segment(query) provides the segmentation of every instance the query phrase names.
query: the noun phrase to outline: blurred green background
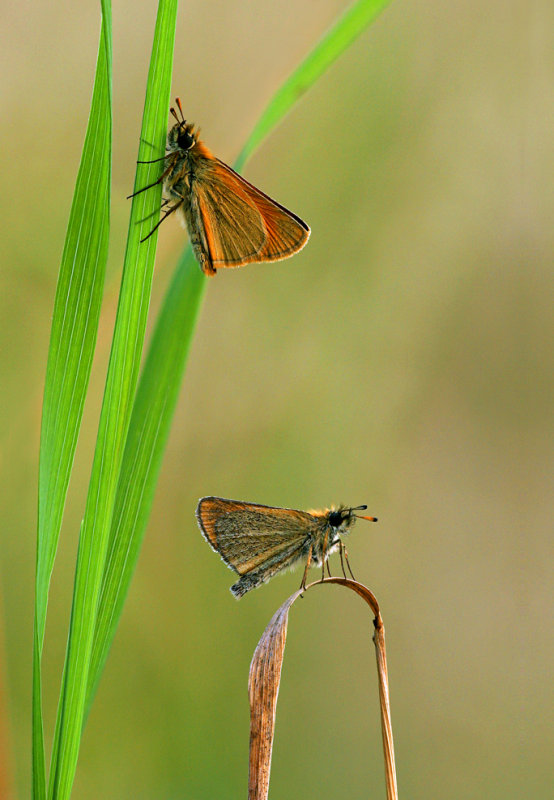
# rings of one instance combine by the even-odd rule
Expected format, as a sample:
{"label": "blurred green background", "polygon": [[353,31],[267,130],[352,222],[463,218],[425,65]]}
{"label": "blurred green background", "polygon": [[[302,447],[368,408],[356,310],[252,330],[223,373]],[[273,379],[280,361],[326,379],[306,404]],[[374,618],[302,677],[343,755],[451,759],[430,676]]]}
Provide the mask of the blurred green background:
{"label": "blurred green background", "polygon": [[[279,577],[237,603],[228,591],[234,577],[204,542],[193,519],[196,501],[205,494],[301,508],[367,503],[379,526],[357,525],[348,544],[355,573],[378,595],[386,627],[400,797],[497,798],[552,796],[552,481],[551,477],[554,205],[554,7],[548,0],[481,3],[397,0],[316,85],[247,166],[245,176],[310,222],[313,236],[304,252],[285,262],[219,273],[209,286],[136,575],[83,741],[74,797],[201,799],[246,797],[249,717],[246,687],[251,652],[275,609],[298,586],[300,572]],[[2,69],[1,149],[3,257],[0,278],[1,678],[6,694],[6,772],[14,797],[28,797],[30,785],[30,707],[37,461],[42,392],[56,277],[89,106],[99,27],[97,3],[41,5],[7,4]],[[274,749],[271,798],[385,797],[371,620],[360,600],[337,587],[314,590],[291,611]],[[275,89],[345,6],[339,0],[211,3],[183,2],[178,25],[173,89],[215,153],[231,162]],[[114,6],[114,83],[113,240],[97,351],[50,599],[45,654],[45,705],[49,748],[64,652],[75,559],[115,310],[156,4],[125,1]],[[158,306],[186,236],[174,220],[161,229],[152,311]]]}

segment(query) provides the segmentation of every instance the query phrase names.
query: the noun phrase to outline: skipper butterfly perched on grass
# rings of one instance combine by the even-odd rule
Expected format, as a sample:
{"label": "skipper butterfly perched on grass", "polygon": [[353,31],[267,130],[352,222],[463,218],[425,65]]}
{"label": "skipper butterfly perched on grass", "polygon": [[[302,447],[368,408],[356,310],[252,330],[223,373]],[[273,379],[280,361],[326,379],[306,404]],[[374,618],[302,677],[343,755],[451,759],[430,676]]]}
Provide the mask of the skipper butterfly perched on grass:
{"label": "skipper butterfly perched on grass", "polygon": [[215,275],[217,268],[238,267],[254,262],[270,262],[284,259],[303,249],[310,235],[310,229],[303,220],[252,185],[222,161],[215,157],[199,138],[198,131],[184,119],[181,103],[178,97],[176,103],[180,113],[180,119],[174,107],[169,110],[177,122],[168,133],[165,156],[154,161],[165,161],[165,167],[159,179],[134,193],[131,197],[162,182],[165,199],[162,205],[163,216],[144,240],[148,238],[167,217],[178,210],[183,216],[193,250],[201,268],[206,275]]}
{"label": "skipper butterfly perched on grass", "polygon": [[199,500],[196,512],[198,524],[206,540],[228,566],[240,575],[240,579],[230,588],[233,595],[239,599],[248,591],[267,581],[278,572],[293,566],[299,561],[306,561],[301,587],[305,588],[308,569],[312,561],[321,566],[323,579],[324,567],[330,553],[339,548],[342,562],[344,552],[350,574],[354,578],[348,562],[348,557],[341,536],[347,534],[358,518],[376,522],[377,518],[357,515],[353,512],[365,510],[367,506],[349,507],[341,506],[320,511],[307,512],[293,509],[272,507],[213,497],[204,497]]}

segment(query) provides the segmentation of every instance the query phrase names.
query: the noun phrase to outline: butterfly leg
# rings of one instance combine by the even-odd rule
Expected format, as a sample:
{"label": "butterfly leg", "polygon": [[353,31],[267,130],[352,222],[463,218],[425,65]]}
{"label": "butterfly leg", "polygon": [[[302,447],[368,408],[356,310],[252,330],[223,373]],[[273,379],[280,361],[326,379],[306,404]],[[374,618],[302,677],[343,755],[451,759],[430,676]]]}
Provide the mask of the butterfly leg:
{"label": "butterfly leg", "polygon": [[159,209],[155,209],[153,212],[137,222],[141,223],[149,219],[157,214],[167,206],[170,202],[170,200],[166,199],[164,200],[163,200]]}
{"label": "butterfly leg", "polygon": [[343,571],[343,575],[345,579],[347,578],[344,564],[343,551],[344,545],[342,541],[341,540],[339,547],[340,558],[342,571]]}
{"label": "butterfly leg", "polygon": [[321,581],[325,580],[325,565],[326,557],[328,546],[328,531],[326,531],[323,544],[322,553],[322,574]]}
{"label": "butterfly leg", "polygon": [[347,567],[353,580],[356,581],[356,579],[353,573],[349,563],[348,554],[346,546],[344,546],[344,554],[346,561]]}
{"label": "butterfly leg", "polygon": [[172,161],[164,172],[160,176],[157,180],[150,184],[141,188],[130,195],[125,199],[130,199],[143,192],[161,183],[164,179],[169,173],[173,167],[174,162]]}
{"label": "butterfly leg", "polygon": [[142,137],[140,137],[140,142],[147,145],[151,148],[154,149],[155,145],[149,141]]}
{"label": "butterfly leg", "polygon": [[151,160],[143,161],[138,160],[136,163],[139,164],[148,164],[157,163],[161,161],[165,161],[166,157],[167,159],[171,153],[166,153],[165,155],[159,158]]}
{"label": "butterfly leg", "polygon": [[167,217],[178,209],[182,205],[183,201],[183,200],[170,207],[168,211],[162,216],[158,222],[152,229],[147,236],[141,239],[140,242],[142,243],[148,239],[157,229]]}
{"label": "butterfly leg", "polygon": [[306,590],[306,581],[308,570],[310,566],[312,558],[313,546],[311,543],[308,553],[307,560],[301,584],[300,589]]}

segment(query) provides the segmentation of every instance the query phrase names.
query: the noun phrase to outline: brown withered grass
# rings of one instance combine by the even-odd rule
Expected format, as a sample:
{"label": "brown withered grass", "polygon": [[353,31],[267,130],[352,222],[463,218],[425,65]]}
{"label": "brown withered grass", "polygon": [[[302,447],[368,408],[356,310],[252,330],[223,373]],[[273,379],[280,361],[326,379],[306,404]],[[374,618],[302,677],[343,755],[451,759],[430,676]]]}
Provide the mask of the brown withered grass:
{"label": "brown withered grass", "polygon": [[[252,659],[249,676],[249,692],[251,716],[249,771],[249,800],[267,800],[268,795],[277,703],[286,640],[289,610],[304,590],[300,589],[285,601],[272,618],[259,641]],[[344,578],[331,577],[324,580],[308,584],[306,591],[317,585],[336,584],[352,590],[368,604],[374,615],[373,622],[374,630],[372,638],[376,649],[381,721],[385,768],[387,800],[394,800],[398,798],[390,707],[384,626],[377,599],[367,587],[356,581]]]}

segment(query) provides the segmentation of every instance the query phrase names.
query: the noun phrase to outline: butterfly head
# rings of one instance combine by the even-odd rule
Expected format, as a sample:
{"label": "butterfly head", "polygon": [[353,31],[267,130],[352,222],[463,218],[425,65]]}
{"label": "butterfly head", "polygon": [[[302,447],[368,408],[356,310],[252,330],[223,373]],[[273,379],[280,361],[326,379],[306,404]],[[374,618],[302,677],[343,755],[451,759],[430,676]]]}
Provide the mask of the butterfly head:
{"label": "butterfly head", "polygon": [[181,123],[176,123],[170,130],[168,134],[167,145],[167,149],[171,151],[181,150],[182,151],[189,151],[195,144],[197,139],[195,133],[193,124]]}
{"label": "butterfly head", "polygon": [[176,101],[178,112],[173,106],[170,110],[171,114],[175,118],[176,122],[168,133],[167,148],[170,151],[180,150],[185,152],[191,149],[197,143],[198,134],[194,129],[193,123],[187,123],[184,117],[180,99],[176,97]]}
{"label": "butterfly head", "polygon": [[356,507],[350,507],[340,506],[337,508],[331,508],[327,513],[327,521],[335,533],[340,534],[347,533],[354,524],[357,519],[365,519],[369,521],[377,521],[376,517],[362,516],[354,512],[367,509],[366,505]]}

